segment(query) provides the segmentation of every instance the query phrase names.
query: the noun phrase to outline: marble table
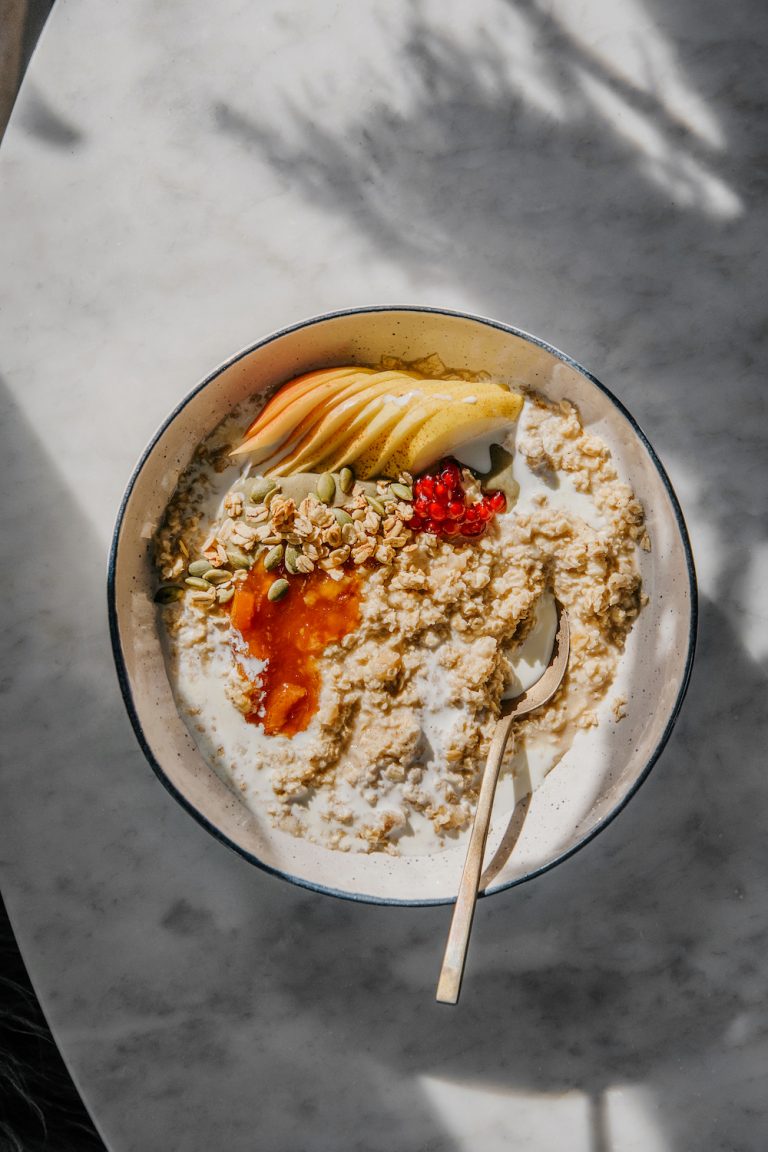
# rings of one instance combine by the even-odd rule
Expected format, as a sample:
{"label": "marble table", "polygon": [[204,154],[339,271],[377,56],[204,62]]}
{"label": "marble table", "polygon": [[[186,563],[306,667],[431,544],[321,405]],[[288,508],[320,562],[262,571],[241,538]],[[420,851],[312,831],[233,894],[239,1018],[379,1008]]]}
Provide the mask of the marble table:
{"label": "marble table", "polygon": [[[0,153],[0,355],[3,566],[3,757],[0,860],[3,891],[30,972],[63,1053],[111,1152],[395,1149],[404,1152],[764,1150],[768,1136],[768,888],[766,735],[765,304],[766,6],[703,0],[544,0],[279,2],[58,0],[34,58]],[[457,1010],[433,1003],[447,911],[358,906],[302,891],[258,871],[209,837],[166,794],[143,759],[123,711],[108,647],[104,563],[116,508],[135,459],[164,414],[214,364],[271,329],[313,313],[361,303],[432,303],[491,315],[542,335],[592,368],[639,418],[669,469],[689,520],[703,594],[699,652],[688,699],[672,740],[648,781],[620,818],[563,868],[480,904],[465,991]]]}

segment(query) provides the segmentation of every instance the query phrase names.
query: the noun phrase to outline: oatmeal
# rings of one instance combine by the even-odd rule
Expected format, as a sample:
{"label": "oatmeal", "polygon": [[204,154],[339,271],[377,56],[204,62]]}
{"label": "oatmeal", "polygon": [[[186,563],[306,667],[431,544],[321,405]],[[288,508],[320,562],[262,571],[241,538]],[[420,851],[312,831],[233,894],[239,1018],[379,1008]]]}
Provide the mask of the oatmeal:
{"label": "oatmeal", "polygon": [[310,374],[278,391],[250,426],[241,445],[238,418],[227,420],[200,449],[178,488],[156,540],[170,677],[178,704],[206,758],[252,809],[285,831],[343,851],[431,851],[470,826],[493,726],[503,697],[516,694],[546,666],[552,646],[555,597],[568,611],[572,644],[566,677],[551,703],[518,722],[505,773],[522,796],[562,757],[579,729],[597,724],[597,706],[610,690],[625,640],[643,603],[635,549],[649,547],[641,504],[618,476],[605,443],[583,428],[573,404],[554,405],[535,394],[517,395],[485,379],[428,378],[412,365],[380,369],[336,369]]}

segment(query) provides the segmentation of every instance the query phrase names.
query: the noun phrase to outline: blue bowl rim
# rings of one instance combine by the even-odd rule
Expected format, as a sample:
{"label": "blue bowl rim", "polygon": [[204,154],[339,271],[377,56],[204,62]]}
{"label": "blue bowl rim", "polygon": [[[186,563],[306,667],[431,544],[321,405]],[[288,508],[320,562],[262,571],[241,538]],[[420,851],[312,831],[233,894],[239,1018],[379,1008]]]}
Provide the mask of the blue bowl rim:
{"label": "blue bowl rim", "polygon": [[120,537],[126,508],[143,467],[167,429],[193,398],[224,371],[256,350],[297,331],[338,318],[382,312],[422,313],[461,319],[479,323],[525,340],[546,351],[582,375],[598,388],[624,417],[643,445],[657,471],[670,500],[683,546],[689,583],[690,613],[686,661],[677,697],[662,735],[640,774],[622,798],[601,821],[575,844],[545,864],[513,879],[478,893],[482,897],[491,896],[522,884],[553,869],[580,851],[614,820],[640,788],[663,752],[679,715],[689,685],[696,646],[698,623],[698,589],[694,561],[685,519],[679,501],[664,467],[644,431],[622,402],[590,372],[574,359],[547,342],[526,331],[494,319],[461,311],[428,306],[392,304],[357,307],[320,314],[275,331],[236,353],[212,371],[182,399],[162,423],[142,453],[131,475],[119,507],[109,553],[107,576],[107,599],[110,640],[119,684],[126,709],[140,747],[159,780],[176,801],[216,839],[262,870],[311,891],[361,903],[414,907],[453,904],[454,896],[423,899],[404,899],[383,897],[331,888],[271,866],[229,838],[188,800],[169,779],[149,746],[132,694],[120,636],[116,600],[116,574]]}

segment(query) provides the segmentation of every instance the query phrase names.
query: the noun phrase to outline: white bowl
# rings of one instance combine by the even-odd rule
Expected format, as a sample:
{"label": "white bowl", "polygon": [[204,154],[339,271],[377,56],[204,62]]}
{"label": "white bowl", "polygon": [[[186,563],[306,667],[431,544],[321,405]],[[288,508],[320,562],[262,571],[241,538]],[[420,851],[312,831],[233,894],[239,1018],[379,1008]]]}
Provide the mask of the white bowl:
{"label": "white bowl", "polygon": [[[565,860],[603,828],[629,800],[649,772],[667,741],[686,691],[695,647],[697,606],[694,566],[682,512],[663,468],[649,442],[622,404],[584,368],[543,341],[495,321],[443,310],[412,307],[362,308],[314,318],[269,336],[235,356],[198,385],[169,416],[144,453],[130,481],[118,515],[111,552],[108,582],[110,629],[120,685],[140,745],[159,778],[180,803],[215,836],[257,865],[305,887],[363,901],[422,905],[454,900],[465,854],[462,844],[424,856],[342,854],[272,829],[267,818],[256,817],[204,761],[175,706],[161,650],[159,616],[151,598],[156,583],[149,543],[176,485],[196,446],[239,401],[310,369],[348,363],[376,365],[384,354],[410,360],[437,352],[445,363],[534,387],[551,399],[568,398],[577,404],[584,424],[606,441],[621,475],[644,503],[653,551],[638,555],[648,601],[631,633],[619,666],[615,689],[627,698],[627,717],[617,725],[603,701],[599,727],[578,734],[573,746],[533,796],[511,853],[486,890],[487,895],[521,882]],[[492,834],[498,840],[512,814],[496,812]]]}

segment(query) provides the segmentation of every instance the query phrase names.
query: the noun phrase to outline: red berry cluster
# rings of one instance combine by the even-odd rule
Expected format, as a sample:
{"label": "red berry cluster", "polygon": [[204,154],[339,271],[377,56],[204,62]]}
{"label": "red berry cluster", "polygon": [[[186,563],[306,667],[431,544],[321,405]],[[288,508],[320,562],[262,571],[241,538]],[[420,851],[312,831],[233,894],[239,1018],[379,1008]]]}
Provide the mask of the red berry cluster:
{"label": "red berry cluster", "polygon": [[460,467],[452,460],[444,460],[433,471],[425,473],[416,480],[414,486],[414,514],[408,525],[412,530],[430,532],[443,537],[479,537],[486,529],[487,525],[496,513],[505,512],[507,499],[502,491],[492,491],[485,493],[479,502],[470,505],[466,501],[466,494],[462,485]]}

